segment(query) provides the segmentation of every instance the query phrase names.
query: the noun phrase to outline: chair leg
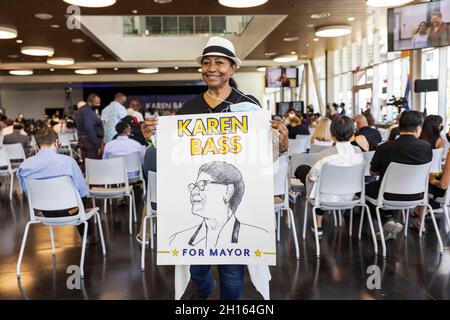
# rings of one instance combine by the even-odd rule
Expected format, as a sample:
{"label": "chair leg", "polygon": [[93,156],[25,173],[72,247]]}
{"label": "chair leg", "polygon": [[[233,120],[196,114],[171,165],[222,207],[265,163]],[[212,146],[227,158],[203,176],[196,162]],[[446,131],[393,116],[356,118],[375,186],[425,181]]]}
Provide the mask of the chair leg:
{"label": "chair leg", "polygon": [[[366,204],[365,206],[361,207],[362,209],[360,217],[360,221],[358,233],[358,240],[361,240],[362,232],[363,223],[364,219],[364,211],[367,206]],[[369,214],[370,216],[370,211]]]}
{"label": "chair leg", "polygon": [[439,251],[442,256],[444,250],[443,249],[443,243],[440,234],[439,230],[435,217],[434,212],[431,206],[431,205],[428,204],[427,206],[430,212],[431,217],[434,227],[438,239],[439,247]]}
{"label": "chair leg", "polygon": [[382,246],[382,256],[384,260],[386,257],[386,247],[384,235],[379,209],[378,205],[376,208],[377,222],[378,220],[379,230]]}
{"label": "chair leg", "polygon": [[314,207],[312,208],[313,212],[313,220],[314,230],[316,246],[316,257],[319,258],[320,256],[320,246],[318,234],[317,220],[316,217],[316,207]]}
{"label": "chair leg", "polygon": [[338,210],[339,225],[339,228],[343,227],[342,226],[342,210]]}
{"label": "chair leg", "polygon": [[54,236],[52,226],[49,226],[50,231],[50,235],[52,248],[52,255],[55,256],[55,249]]}
{"label": "chair leg", "polygon": [[296,252],[296,259],[300,259],[300,255],[298,241],[297,235],[296,228],[294,220],[294,217],[292,209],[288,208],[288,212],[290,223],[291,221],[293,235],[295,248]]}
{"label": "chair leg", "polygon": [[410,209],[406,210],[406,216],[404,213],[405,210],[402,210],[404,223],[404,237],[408,237],[408,228],[410,212],[409,210]]}
{"label": "chair leg", "polygon": [[109,199],[104,199],[104,212],[107,213],[107,200]]}
{"label": "chair leg", "polygon": [[450,222],[449,211],[448,206],[444,204],[443,206],[445,217],[447,221],[447,224],[450,228]]}
{"label": "chair leg", "polygon": [[92,198],[92,203],[94,209],[96,206],[95,198],[92,197],[91,200]]}
{"label": "chair leg", "polygon": [[277,242],[280,242],[280,226],[281,214],[281,210],[282,209],[278,210],[276,214],[277,214]]}
{"label": "chair leg", "polygon": [[334,227],[337,227],[337,222],[336,211],[334,210],[332,210],[333,214],[334,223]]}
{"label": "chair leg", "polygon": [[422,215],[419,231],[419,239],[421,239],[423,235],[423,230],[425,225],[425,221],[426,213],[427,211],[425,206],[424,206],[422,211]]}
{"label": "chair leg", "polygon": [[350,216],[349,231],[349,237],[352,237],[352,233],[353,219],[353,209],[350,209]]}
{"label": "chair leg", "polygon": [[128,195],[129,199],[129,234],[132,235],[132,225],[133,213],[132,196],[131,194]]}
{"label": "chair leg", "polygon": [[18,278],[20,278],[21,274],[20,273],[20,269],[21,263],[23,256],[24,251],[27,239],[30,225],[38,222],[35,222],[29,221],[26,225],[24,235],[22,242],[18,260],[17,265],[16,273]]}
{"label": "chair leg", "polygon": [[147,214],[142,221],[143,225],[142,241],[141,246],[141,271],[144,271],[145,269],[145,254],[146,244],[145,246],[146,240],[146,222],[149,217]]}
{"label": "chair leg", "polygon": [[131,191],[132,199],[131,197],[133,207],[134,223],[137,223],[136,205],[135,201],[134,190]]}
{"label": "chair leg", "polygon": [[82,249],[80,263],[80,276],[83,280],[84,276],[84,263],[85,255],[86,243],[87,239],[88,225],[87,221],[84,221],[84,229],[82,243]]}
{"label": "chair leg", "polygon": [[374,246],[374,253],[377,254],[378,252],[378,246],[375,232],[371,215],[370,208],[366,205],[365,204],[363,208],[362,206],[362,213],[360,214],[364,215],[364,209],[366,209],[367,213],[368,220],[371,232],[373,242]]}
{"label": "chair leg", "polygon": [[150,217],[150,247],[152,251],[154,247],[154,230],[153,219],[154,218]]}
{"label": "chair leg", "polygon": [[98,221],[98,226],[100,237],[102,248],[103,257],[104,256],[106,256],[106,250],[105,243],[102,226],[99,212],[96,212],[94,215],[94,216]]}
{"label": "chair leg", "polygon": [[142,180],[142,185],[143,193],[142,198],[145,199],[146,193],[146,191],[145,180]]}
{"label": "chair leg", "polygon": [[14,187],[13,185],[14,181],[14,176],[15,175],[11,174],[10,186],[10,190],[9,195],[10,200],[12,200],[12,196]]}
{"label": "chair leg", "polygon": [[405,211],[406,210],[402,209],[402,222],[404,225],[406,220],[405,217]]}
{"label": "chair leg", "polygon": [[306,198],[305,203],[304,216],[303,231],[303,235],[302,236],[304,242],[306,239],[306,235],[307,221],[308,205],[308,201]]}

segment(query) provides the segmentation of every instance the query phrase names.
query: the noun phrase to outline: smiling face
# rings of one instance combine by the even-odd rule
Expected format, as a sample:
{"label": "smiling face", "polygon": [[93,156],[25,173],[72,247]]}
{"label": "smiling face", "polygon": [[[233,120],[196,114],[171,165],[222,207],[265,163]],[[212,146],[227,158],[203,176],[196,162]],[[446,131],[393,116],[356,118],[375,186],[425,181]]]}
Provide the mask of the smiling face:
{"label": "smiling face", "polygon": [[419,26],[419,32],[423,34],[424,33],[426,33],[428,28],[427,27],[426,23],[424,22],[422,22]]}
{"label": "smiling face", "polygon": [[432,14],[431,17],[431,22],[434,27],[436,27],[440,26],[440,25],[442,21],[442,17],[440,15],[436,14]]}
{"label": "smiling face", "polygon": [[190,196],[190,200],[192,207],[191,212],[195,215],[216,221],[227,221],[228,206],[225,204],[225,200],[230,198],[227,191],[228,186],[224,184],[215,183],[212,177],[208,174],[201,172],[198,177],[196,183],[189,186]]}
{"label": "smiling face", "polygon": [[233,76],[236,69],[236,66],[229,59],[225,57],[215,56],[205,56],[202,61],[202,72],[203,80],[205,81],[209,88],[221,88],[229,83],[229,79]]}

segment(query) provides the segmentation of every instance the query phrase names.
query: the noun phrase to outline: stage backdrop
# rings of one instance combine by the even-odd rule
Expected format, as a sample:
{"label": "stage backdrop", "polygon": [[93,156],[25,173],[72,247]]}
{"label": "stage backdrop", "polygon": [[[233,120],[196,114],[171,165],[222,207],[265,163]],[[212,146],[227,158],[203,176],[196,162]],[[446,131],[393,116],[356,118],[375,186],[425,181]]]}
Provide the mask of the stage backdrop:
{"label": "stage backdrop", "polygon": [[275,221],[273,197],[273,172],[270,112],[261,110],[253,112],[208,114],[160,117],[157,135],[157,185],[158,246],[157,265],[222,264],[256,264],[275,265]]}

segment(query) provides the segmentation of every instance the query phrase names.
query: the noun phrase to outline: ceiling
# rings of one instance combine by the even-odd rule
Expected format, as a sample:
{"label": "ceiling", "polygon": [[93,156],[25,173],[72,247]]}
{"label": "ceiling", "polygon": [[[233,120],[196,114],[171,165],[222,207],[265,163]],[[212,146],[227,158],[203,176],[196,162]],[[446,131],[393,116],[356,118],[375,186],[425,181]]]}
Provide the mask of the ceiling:
{"label": "ceiling", "polygon": [[[158,4],[151,0],[117,0],[116,5],[105,8],[81,8],[81,15],[133,15],[132,11],[137,10],[137,15],[287,15],[286,19],[279,24],[245,59],[250,60],[261,60],[268,59],[266,53],[275,51],[278,55],[289,54],[294,50],[301,58],[310,58],[327,50],[331,50],[344,43],[352,41],[352,37],[365,33],[366,20],[374,11],[366,6],[364,0],[271,0],[263,6],[245,9],[235,9],[222,6],[215,0],[174,0],[168,4]],[[61,0],[0,0],[0,25],[10,25],[16,27],[18,31],[18,38],[9,40],[0,40],[0,62],[5,65],[19,67],[24,63],[45,63],[45,58],[27,56],[20,54],[20,47],[25,45],[48,46],[55,48],[55,56],[71,56],[77,61],[100,65],[106,62],[119,62],[116,57],[111,54],[109,50],[81,30],[69,30],[66,26],[66,12],[68,5]],[[331,24],[347,24],[353,26],[353,35],[340,39],[321,39],[317,42],[313,41],[315,28]],[[329,12],[330,16],[323,19],[311,19],[311,13]],[[375,29],[385,23],[385,19],[377,19],[385,14],[383,10],[380,15],[376,15],[374,22]],[[48,13],[54,17],[49,20],[40,20],[34,17],[38,13]],[[298,41],[289,42],[283,41],[283,37],[299,37]],[[80,45],[71,41],[77,37],[86,40]],[[354,17],[355,21],[349,22],[347,17]],[[24,44],[17,44],[17,39],[22,39]],[[51,25],[58,25],[60,28],[52,28]],[[93,53],[101,56],[93,57]],[[55,70],[56,73],[66,71]],[[43,74],[50,71],[42,70]],[[195,66],[194,61],[191,67]]]}

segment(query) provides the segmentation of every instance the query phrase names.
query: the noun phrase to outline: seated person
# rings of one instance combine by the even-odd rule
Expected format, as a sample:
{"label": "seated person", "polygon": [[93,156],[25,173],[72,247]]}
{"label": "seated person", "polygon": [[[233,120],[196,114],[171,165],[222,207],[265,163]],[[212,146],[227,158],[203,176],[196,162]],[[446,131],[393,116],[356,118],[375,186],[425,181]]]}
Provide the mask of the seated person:
{"label": "seated person", "polygon": [[146,147],[147,147],[147,142],[144,136],[143,135],[140,124],[135,122],[134,117],[130,116],[126,116],[120,120],[123,122],[127,122],[131,129],[131,133],[130,137],[131,139],[136,141],[142,145]]}
{"label": "seated person", "polygon": [[[34,179],[45,179],[63,176],[69,176],[73,181],[75,186],[83,200],[88,195],[88,187],[81,171],[75,160],[68,156],[56,153],[59,146],[58,135],[52,128],[42,127],[36,132],[35,137],[40,150],[37,154],[23,161],[17,170],[17,175],[22,188],[26,193],[27,189],[25,178]],[[79,208],[71,208],[71,209],[52,211],[42,211],[41,214],[46,217],[62,217],[77,214]],[[88,229],[88,242],[92,244],[98,240],[95,234],[95,230],[92,219],[90,219]],[[84,228],[84,224],[77,226],[80,235],[83,235]]]}
{"label": "seated person", "polygon": [[22,135],[23,128],[21,124],[17,123],[13,125],[13,132],[4,136],[3,144],[12,144],[21,143],[26,153],[28,151],[30,143],[30,138],[26,135]]}
{"label": "seated person", "polygon": [[332,122],[330,118],[326,117],[322,117],[318,122],[311,137],[311,144],[313,144],[321,146],[331,146],[333,142],[332,141],[331,133],[330,130],[331,122]]}
{"label": "seated person", "polygon": [[118,156],[126,156],[130,155],[134,153],[138,153],[142,164],[144,161],[145,149],[147,148],[136,141],[130,138],[132,133],[131,128],[127,122],[120,121],[116,126],[117,137],[109,142],[105,145],[103,155],[103,159],[107,159],[111,157],[111,155]]}
{"label": "seated person", "polygon": [[[400,117],[399,124],[400,136],[395,140],[389,141],[379,146],[374,155],[370,165],[370,170],[372,175],[378,175],[379,179],[366,184],[366,195],[374,199],[378,198],[379,189],[385,172],[392,161],[400,164],[419,165],[432,162],[432,150],[430,144],[424,141],[419,139],[421,133],[424,118],[422,113],[415,111],[404,111]],[[380,213],[383,225],[382,229],[385,239],[395,239],[397,235],[403,228],[402,224],[394,220],[391,211],[380,210]],[[390,200],[415,200],[420,199],[423,195],[411,195],[385,194],[385,199]],[[372,213],[376,211],[372,204],[368,203]]]}
{"label": "seated person", "polygon": [[[313,183],[318,181],[323,165],[327,163],[338,166],[350,166],[357,165],[363,162],[364,158],[359,148],[351,145],[350,140],[352,138],[354,130],[353,120],[346,116],[340,116],[334,118],[330,127],[332,138],[336,145],[331,148],[323,151],[319,154],[315,163],[312,168],[306,165],[302,165],[297,168],[294,174],[296,178],[306,185],[307,193],[309,195],[311,191]],[[344,201],[348,201],[352,199],[354,195],[340,196],[324,195],[322,200],[335,202]],[[322,235],[322,222],[324,213],[321,209],[316,211],[317,216],[318,236]]]}
{"label": "seated person", "polygon": [[355,141],[361,148],[361,144],[358,142],[360,138],[364,137],[368,145],[368,150],[363,151],[375,151],[380,143],[382,142],[382,137],[379,131],[369,126],[367,119],[364,115],[359,115],[355,117],[357,130],[355,134]]}
{"label": "seated person", "polygon": [[445,144],[445,142],[441,136],[441,132],[443,128],[443,123],[442,125],[443,119],[438,115],[430,115],[425,118],[420,139],[426,141],[431,144],[432,149],[436,149],[443,148]]}
{"label": "seated person", "polygon": [[300,119],[296,116],[292,118],[289,118],[289,123],[287,126],[289,134],[289,139],[296,139],[297,134],[298,135],[309,135],[309,131],[307,126],[303,125]]}
{"label": "seated person", "polygon": [[[152,139],[156,131],[156,129],[154,126],[148,125],[147,125],[145,121],[140,123],[140,126],[142,134],[144,137],[147,143],[147,147],[156,145]],[[144,159],[144,164],[145,162],[145,157]]]}

